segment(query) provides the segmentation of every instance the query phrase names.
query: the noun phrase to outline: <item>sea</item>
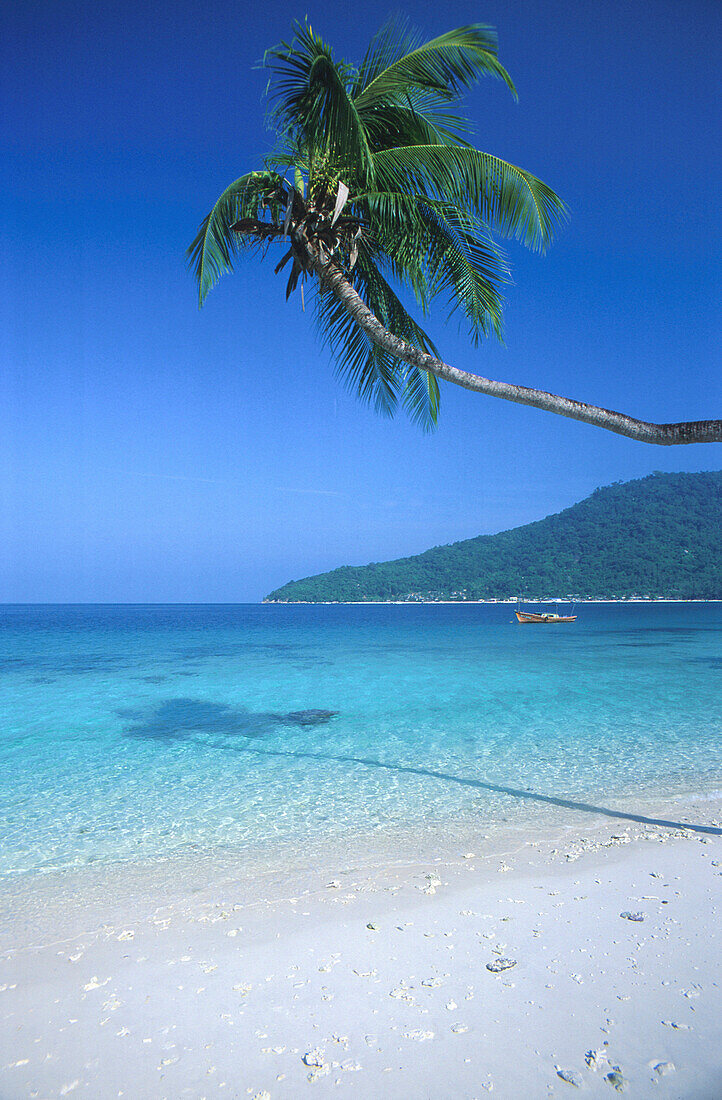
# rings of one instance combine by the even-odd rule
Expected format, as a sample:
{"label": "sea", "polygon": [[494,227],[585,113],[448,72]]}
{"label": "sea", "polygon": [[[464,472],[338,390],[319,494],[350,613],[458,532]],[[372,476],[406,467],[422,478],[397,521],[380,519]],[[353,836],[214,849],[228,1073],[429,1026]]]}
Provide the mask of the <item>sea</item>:
{"label": "sea", "polygon": [[0,876],[18,876],[224,850],[241,859],[308,853],[327,843],[381,852],[413,840],[416,845],[468,844],[502,829],[546,831],[561,824],[583,831],[605,821],[620,827],[634,820],[701,821],[722,790],[722,604],[718,603],[579,604],[574,625],[518,625],[510,605],[333,605],[3,606],[0,611]]}

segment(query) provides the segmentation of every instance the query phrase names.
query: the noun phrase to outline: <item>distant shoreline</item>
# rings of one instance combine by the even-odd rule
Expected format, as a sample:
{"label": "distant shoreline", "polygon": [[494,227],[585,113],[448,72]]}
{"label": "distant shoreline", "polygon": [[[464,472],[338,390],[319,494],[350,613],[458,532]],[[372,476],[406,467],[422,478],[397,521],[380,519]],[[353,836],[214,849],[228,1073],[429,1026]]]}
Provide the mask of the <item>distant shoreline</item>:
{"label": "distant shoreline", "polygon": [[297,605],[351,606],[386,605],[401,606],[430,605],[509,605],[514,606],[519,602],[527,604],[639,604],[647,605],[687,603],[702,604],[722,602],[722,598],[689,599],[664,597],[647,599],[639,598],[580,598],[559,597],[542,599],[528,598],[520,601],[516,599],[460,600],[360,600],[356,601],[284,600],[261,600],[262,604]]}

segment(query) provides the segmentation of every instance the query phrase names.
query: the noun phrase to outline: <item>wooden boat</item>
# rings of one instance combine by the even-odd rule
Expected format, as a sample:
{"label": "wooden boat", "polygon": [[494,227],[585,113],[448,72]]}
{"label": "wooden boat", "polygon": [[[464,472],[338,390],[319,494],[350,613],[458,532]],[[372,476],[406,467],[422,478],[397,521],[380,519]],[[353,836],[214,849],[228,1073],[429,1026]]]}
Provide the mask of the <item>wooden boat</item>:
{"label": "wooden boat", "polygon": [[565,616],[555,613],[541,613],[525,612],[517,609],[515,612],[518,622],[523,623],[564,623],[576,621],[577,615],[572,615]]}

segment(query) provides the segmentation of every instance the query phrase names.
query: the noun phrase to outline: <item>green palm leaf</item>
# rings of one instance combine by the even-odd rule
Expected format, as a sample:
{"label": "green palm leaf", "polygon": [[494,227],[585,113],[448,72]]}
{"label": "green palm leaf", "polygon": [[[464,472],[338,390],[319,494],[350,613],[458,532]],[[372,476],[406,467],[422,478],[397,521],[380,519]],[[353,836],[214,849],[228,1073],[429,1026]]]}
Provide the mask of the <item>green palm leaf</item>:
{"label": "green palm leaf", "polygon": [[233,269],[233,259],[241,247],[248,243],[248,239],[231,230],[231,226],[243,218],[257,216],[260,208],[264,206],[277,215],[280,204],[280,191],[284,180],[275,172],[250,172],[239,178],[226,188],[202,223],[196,236],[186,253],[198,285],[200,306],[208,292],[223,274]]}
{"label": "green palm leaf", "polygon": [[465,145],[469,144],[461,135],[468,130],[468,122],[459,114],[440,109],[425,97],[417,96],[412,100],[410,96],[405,103],[377,104],[370,108],[359,107],[359,115],[365,127],[369,144],[373,151],[401,146],[442,144]]}
{"label": "green palm leaf", "polygon": [[372,404],[376,412],[392,417],[397,409],[400,378],[394,361],[372,342],[365,332],[356,325],[342,304],[326,288],[320,288],[317,298],[317,326],[323,342],[327,344],[336,362],[335,373],[362,402]]}
{"label": "green palm leaf", "polygon": [[429,207],[426,217],[429,224],[434,226],[430,259],[430,289],[434,296],[446,292],[451,316],[458,311],[463,313],[469,322],[469,333],[475,346],[481,335],[487,335],[491,330],[501,341],[503,334],[503,300],[499,285],[510,281],[510,273],[504,255],[488,233],[471,219],[459,215],[454,208],[441,209]]}
{"label": "green palm leaf", "polygon": [[421,45],[423,40],[419,32],[412,29],[408,18],[397,11],[389,17],[372,39],[359,69],[352,92],[356,97],[373,79],[395,62]]}
{"label": "green palm leaf", "polygon": [[529,248],[543,251],[551,242],[556,230],[568,217],[567,207],[553,190],[532,174],[487,153],[470,148],[445,145],[399,147],[380,151],[373,156],[378,188],[394,191],[410,188],[430,197],[440,197],[464,210],[475,211],[488,226],[508,237],[514,237]]}
{"label": "green palm leaf", "polygon": [[[355,325],[344,308],[332,294],[322,289],[317,301],[317,321],[320,334],[329,346],[336,361],[336,375],[364,402],[373,404],[376,410],[386,415],[393,415],[399,401],[411,418],[427,431],[432,430],[437,421],[440,402],[438,382],[434,376],[413,366],[395,359],[384,352]],[[357,289],[369,307],[388,329],[412,345],[432,355],[439,355],[434,343],[408,312],[393,289],[381,273],[365,242],[361,247],[355,272]]]}
{"label": "green palm leaf", "polygon": [[352,75],[351,67],[343,62],[336,64],[330,47],[306,24],[296,23],[294,40],[290,43],[283,42],[266,53],[265,62],[271,73],[272,120],[283,134],[292,136],[297,143],[330,159],[338,171],[359,170],[372,173],[371,152],[364,127],[355,104],[347,89]]}
{"label": "green palm leaf", "polygon": [[[472,87],[482,76],[491,75],[503,80],[516,97],[516,91],[509,75],[498,59],[496,33],[482,23],[458,28],[398,56],[393,47],[395,29],[392,24],[380,41],[380,50],[372,55],[362,72],[361,83],[355,99],[359,108],[406,98],[410,90],[423,90],[445,100],[457,100],[462,92]],[[408,46],[408,40],[405,35],[399,35],[399,45]],[[381,57],[392,58],[385,68],[381,68]]]}
{"label": "green palm leaf", "polygon": [[364,209],[368,223],[374,227],[369,242],[376,261],[391,270],[395,278],[409,286],[426,313],[434,297],[447,291],[451,313],[461,311],[467,316],[473,341],[492,330],[501,339],[503,302],[499,287],[510,280],[510,272],[504,255],[483,224],[476,218],[443,201],[395,192],[371,192],[357,198],[356,204]]}

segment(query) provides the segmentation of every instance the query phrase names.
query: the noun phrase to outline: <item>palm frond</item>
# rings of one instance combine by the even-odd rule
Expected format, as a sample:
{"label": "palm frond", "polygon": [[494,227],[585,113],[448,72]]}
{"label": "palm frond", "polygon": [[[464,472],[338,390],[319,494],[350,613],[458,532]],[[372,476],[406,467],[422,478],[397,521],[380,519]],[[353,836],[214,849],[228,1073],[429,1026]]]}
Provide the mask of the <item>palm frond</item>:
{"label": "palm frond", "polygon": [[198,286],[200,307],[209,291],[223,274],[233,269],[233,259],[241,247],[247,243],[246,239],[231,229],[240,219],[257,216],[260,207],[266,206],[277,213],[279,199],[273,197],[283,187],[283,180],[276,172],[262,171],[248,173],[235,181],[224,190],[207,216],[203,219],[198,232],[186,253]]}
{"label": "palm frond", "polygon": [[348,89],[354,71],[346,62],[335,62],[331,48],[306,24],[296,23],[294,40],[290,43],[283,42],[266,53],[265,63],[270,72],[269,91],[272,104],[271,119],[284,136],[290,136],[305,149],[315,149],[331,160],[337,169],[372,171],[371,154],[363,124]]}
{"label": "palm frond", "polygon": [[[516,97],[516,90],[509,74],[499,61],[497,54],[497,36],[491,28],[480,23],[457,28],[421,45],[402,56],[396,56],[383,70],[371,72],[379,66],[368,65],[368,79],[356,96],[358,108],[371,106],[375,102],[401,101],[412,88],[435,94],[441,100],[455,100],[484,76],[491,75],[501,79]],[[389,27],[384,42],[383,52],[388,56],[393,56],[392,44],[394,29]]]}
{"label": "palm frond", "polygon": [[[395,359],[377,345],[357,326],[344,307],[329,291],[322,287],[318,293],[316,314],[318,331],[322,339],[329,347],[335,360],[335,374],[362,402],[370,404],[383,415],[393,416],[400,403],[412,420],[428,432],[435,427],[439,413],[440,397],[438,383],[434,376],[413,366]],[[364,243],[361,248],[355,279],[357,289],[369,307],[387,329],[414,346],[433,355],[439,355],[432,341],[406,310],[399,298],[373,262]]]}
{"label": "palm frond", "polygon": [[500,341],[503,337],[503,299],[500,286],[510,281],[510,272],[504,255],[489,233],[472,219],[460,215],[454,208],[438,204],[425,210],[427,223],[435,229],[430,233],[429,268],[430,293],[435,296],[447,291],[450,318],[459,311],[465,315],[469,323],[469,334],[474,345],[492,330]]}
{"label": "palm frond", "polygon": [[551,188],[532,174],[489,154],[472,148],[447,145],[399,147],[380,151],[373,156],[378,188],[394,191],[411,188],[424,195],[443,198],[461,209],[476,212],[488,226],[508,237],[514,237],[529,248],[542,251],[551,243],[556,230],[568,217],[567,207]]}
{"label": "palm frond", "polygon": [[406,103],[375,104],[371,107],[359,107],[359,115],[364,125],[370,147],[374,152],[398,146],[440,144],[469,144],[463,136],[470,128],[468,121],[462,116],[447,110],[442,111],[425,96],[408,97]]}
{"label": "palm frond", "polygon": [[405,369],[404,378],[404,388],[402,394],[402,403],[405,410],[413,422],[418,424],[425,432],[432,432],[437,425],[440,408],[440,394],[438,380],[433,374],[421,370],[408,364],[402,364]]}
{"label": "palm frond", "polygon": [[398,406],[399,376],[396,363],[377,346],[356,324],[341,302],[326,288],[320,287],[316,301],[316,317],[318,330],[323,342],[327,344],[335,360],[335,374],[362,402],[373,405],[376,412],[389,417],[393,416]]}
{"label": "palm frond", "polygon": [[425,314],[433,298],[446,292],[451,315],[459,310],[468,320],[473,341],[492,330],[501,340],[503,303],[500,287],[511,278],[505,256],[484,225],[473,215],[459,210],[450,203],[409,193],[389,192],[370,192],[356,197],[356,207],[364,211],[364,221],[373,227],[366,237],[366,250],[377,266],[390,271],[395,279],[409,286]]}
{"label": "palm frond", "polygon": [[308,167],[308,151],[306,147],[301,145],[297,137],[291,134],[279,134],[276,142],[271,151],[264,159],[265,166],[285,177],[293,166],[298,166],[307,171]]}
{"label": "palm frond", "polygon": [[[385,327],[407,343],[438,358],[439,351],[428,335],[408,312],[390,285],[376,266],[362,268],[365,286],[365,297],[373,312],[378,310]],[[440,408],[440,394],[438,382],[434,375],[405,362],[394,361],[396,373],[401,382],[401,402],[410,419],[428,433],[436,427]]]}
{"label": "palm frond", "polygon": [[390,284],[386,279],[374,257],[363,243],[360,249],[356,282],[357,288],[371,310],[388,330],[423,351],[438,357],[439,351],[431,338],[411,316]]}
{"label": "palm frond", "polygon": [[427,260],[429,248],[429,226],[424,217],[424,197],[400,192],[382,192],[370,191],[356,197],[354,205],[366,228],[362,257],[365,261],[388,269],[396,279],[409,286],[425,314],[431,301],[428,283]]}
{"label": "palm frond", "polygon": [[358,96],[367,86],[374,79],[391,65],[416,49],[422,44],[423,39],[419,31],[413,29],[408,18],[399,12],[394,12],[386,21],[372,39],[359,69],[353,89],[354,96]]}

